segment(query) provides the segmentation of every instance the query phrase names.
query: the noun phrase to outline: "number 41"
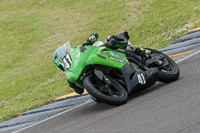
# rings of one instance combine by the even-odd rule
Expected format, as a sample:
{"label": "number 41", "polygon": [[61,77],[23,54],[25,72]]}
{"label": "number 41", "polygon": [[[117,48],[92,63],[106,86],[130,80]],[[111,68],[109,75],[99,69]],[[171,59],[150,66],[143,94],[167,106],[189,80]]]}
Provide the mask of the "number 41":
{"label": "number 41", "polygon": [[139,74],[138,76],[137,74],[138,80],[138,82],[143,85],[144,84],[146,84],[146,81],[143,74]]}

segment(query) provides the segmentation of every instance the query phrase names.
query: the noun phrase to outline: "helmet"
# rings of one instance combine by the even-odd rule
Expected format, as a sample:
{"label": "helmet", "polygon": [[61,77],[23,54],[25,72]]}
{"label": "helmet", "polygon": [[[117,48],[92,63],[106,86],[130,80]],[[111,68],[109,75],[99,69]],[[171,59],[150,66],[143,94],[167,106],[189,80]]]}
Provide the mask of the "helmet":
{"label": "helmet", "polygon": [[123,36],[119,34],[120,35],[112,35],[107,37],[105,41],[105,45],[110,48],[115,48],[113,49],[119,48],[123,49],[126,48],[127,44],[128,44],[128,40]]}

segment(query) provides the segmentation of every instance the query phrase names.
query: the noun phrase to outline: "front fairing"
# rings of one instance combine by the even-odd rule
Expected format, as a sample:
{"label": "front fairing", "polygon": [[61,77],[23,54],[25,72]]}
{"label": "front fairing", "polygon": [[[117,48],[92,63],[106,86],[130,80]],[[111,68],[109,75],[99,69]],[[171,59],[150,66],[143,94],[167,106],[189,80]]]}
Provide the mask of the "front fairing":
{"label": "front fairing", "polygon": [[83,69],[84,71],[85,66],[98,64],[96,65],[102,65],[111,67],[119,69],[127,63],[126,55],[125,54],[116,52],[109,49],[105,47],[89,46],[82,46],[75,48],[70,51],[69,54],[72,62],[70,68],[65,68],[66,74],[67,79],[70,80],[70,81],[78,84],[78,86],[82,86],[80,83],[79,78],[82,73]]}
{"label": "front fairing", "polygon": [[70,68],[67,69],[65,66],[66,78],[72,82],[76,82],[80,76],[82,72],[85,67],[86,66],[92,64],[94,64],[93,59],[92,61],[91,56],[95,50],[96,52],[98,48],[99,47],[93,46],[84,47],[86,46],[79,46],[81,47],[73,48],[69,53],[70,57],[72,61]]}

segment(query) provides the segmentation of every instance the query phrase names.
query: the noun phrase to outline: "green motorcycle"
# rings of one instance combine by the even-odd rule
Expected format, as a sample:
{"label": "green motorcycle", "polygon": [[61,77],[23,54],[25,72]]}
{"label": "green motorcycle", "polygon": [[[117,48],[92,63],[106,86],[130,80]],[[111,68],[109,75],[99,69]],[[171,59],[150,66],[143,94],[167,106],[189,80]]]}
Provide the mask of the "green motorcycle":
{"label": "green motorcycle", "polygon": [[[155,84],[156,81],[164,82],[166,83],[171,82],[175,80],[179,77],[179,69],[177,64],[170,58],[166,55],[158,51],[153,49],[147,49],[151,51],[151,58],[145,59],[133,53],[131,57],[127,57],[125,51],[120,51],[122,52],[112,50],[104,46],[103,42],[97,41],[94,45],[90,46],[80,46],[69,51],[63,59],[63,62],[66,68],[65,69],[67,79],[72,82],[76,84],[78,87],[85,88],[90,95],[95,99],[100,102],[112,105],[121,105],[127,102],[128,95],[133,93],[147,88]],[[151,73],[152,71],[148,72],[149,69],[153,69],[158,72]],[[148,75],[152,76],[148,79]]]}

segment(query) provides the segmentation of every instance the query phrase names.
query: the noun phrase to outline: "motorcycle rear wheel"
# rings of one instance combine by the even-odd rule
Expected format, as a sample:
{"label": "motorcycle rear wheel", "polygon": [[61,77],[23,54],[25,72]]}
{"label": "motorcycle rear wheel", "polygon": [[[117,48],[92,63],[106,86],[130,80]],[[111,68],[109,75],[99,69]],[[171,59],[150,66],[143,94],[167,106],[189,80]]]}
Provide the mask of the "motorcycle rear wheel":
{"label": "motorcycle rear wheel", "polygon": [[111,82],[111,84],[109,86],[104,82],[97,78],[95,75],[91,74],[86,77],[85,77],[83,81],[83,85],[90,95],[99,101],[103,103],[105,103],[111,105],[118,106],[123,104],[127,102],[128,94],[128,93],[124,87],[119,83],[113,79],[109,77],[107,77]]}
{"label": "motorcycle rear wheel", "polygon": [[180,71],[178,65],[169,57],[163,53],[159,51],[152,49],[147,49],[150,50],[152,54],[157,54],[165,58],[168,63],[169,64],[163,67],[159,68],[158,79],[158,81],[162,82],[167,83],[174,81],[177,79],[178,79],[179,75],[180,75]]}

